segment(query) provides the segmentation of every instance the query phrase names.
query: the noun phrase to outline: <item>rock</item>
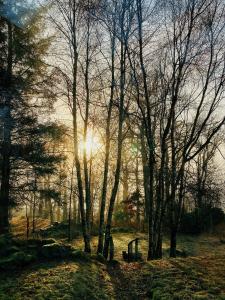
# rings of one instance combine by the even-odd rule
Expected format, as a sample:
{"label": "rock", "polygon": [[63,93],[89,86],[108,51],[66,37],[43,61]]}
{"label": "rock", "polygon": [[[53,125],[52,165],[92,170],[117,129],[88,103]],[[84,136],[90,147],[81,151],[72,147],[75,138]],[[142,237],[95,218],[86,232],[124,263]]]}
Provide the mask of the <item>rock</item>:
{"label": "rock", "polygon": [[74,258],[76,260],[89,261],[90,259],[90,255],[80,250],[76,250],[72,252],[72,258]]}
{"label": "rock", "polygon": [[176,256],[179,257],[187,257],[188,256],[185,250],[176,250]]}
{"label": "rock", "polygon": [[14,253],[8,257],[0,261],[0,269],[6,269],[4,270],[13,269],[16,267],[21,267],[25,266],[29,264],[37,259],[37,256],[35,255],[28,254],[22,251],[20,251]]}
{"label": "rock", "polygon": [[20,251],[21,252],[17,252],[13,254],[12,254],[11,258],[14,263],[20,265],[24,265],[28,264],[36,259],[36,256],[34,255],[28,254],[24,252]]}
{"label": "rock", "polygon": [[42,246],[41,250],[41,254],[46,258],[63,258],[70,257],[72,254],[71,246],[65,246],[61,244],[57,243],[53,243],[51,244],[47,244]]}
{"label": "rock", "polygon": [[4,256],[8,254],[8,250],[13,246],[13,243],[11,235],[1,235],[0,238],[0,256]]}
{"label": "rock", "polygon": [[96,254],[98,255],[92,255],[91,258],[100,262],[101,263],[105,264],[107,261],[105,257],[101,254]]}

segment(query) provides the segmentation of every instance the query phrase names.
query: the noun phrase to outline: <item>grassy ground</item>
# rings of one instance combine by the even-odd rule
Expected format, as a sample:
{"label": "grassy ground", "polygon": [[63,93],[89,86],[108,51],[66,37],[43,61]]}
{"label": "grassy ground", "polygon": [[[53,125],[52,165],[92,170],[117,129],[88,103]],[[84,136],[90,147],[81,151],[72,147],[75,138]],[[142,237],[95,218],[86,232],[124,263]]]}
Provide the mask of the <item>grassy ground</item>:
{"label": "grassy ground", "polygon": [[2,278],[0,282],[0,299],[9,300],[22,300],[35,299],[39,300],[62,299],[66,300],[71,299],[109,299],[114,297],[111,290],[110,281],[108,282],[106,274],[104,270],[104,265],[97,262],[63,262],[59,263],[57,262],[45,263],[47,262],[32,266],[23,271],[11,274],[6,278]]}
{"label": "grassy ground", "polygon": [[[12,273],[4,274],[0,274],[0,299],[5,300],[22,300],[35,299],[40,300],[44,299],[48,300],[61,299],[132,299],[163,299],[167,300],[178,299],[225,299],[225,244],[221,242],[221,236],[210,236],[204,235],[199,237],[185,236],[180,236],[178,240],[178,248],[189,254],[187,258],[168,259],[168,258],[152,262],[132,263],[128,264],[122,261],[121,256],[121,252],[126,249],[128,241],[138,236],[142,238],[140,247],[145,258],[147,253],[147,242],[145,234],[125,233],[114,233],[114,239],[117,263],[111,264],[104,264],[92,259],[86,261],[44,262],[30,266]],[[76,248],[82,247],[82,240],[78,239],[73,242]],[[164,248],[164,253],[167,254],[168,242],[166,239],[163,246]],[[97,239],[93,238],[92,243],[94,248],[96,247]]]}

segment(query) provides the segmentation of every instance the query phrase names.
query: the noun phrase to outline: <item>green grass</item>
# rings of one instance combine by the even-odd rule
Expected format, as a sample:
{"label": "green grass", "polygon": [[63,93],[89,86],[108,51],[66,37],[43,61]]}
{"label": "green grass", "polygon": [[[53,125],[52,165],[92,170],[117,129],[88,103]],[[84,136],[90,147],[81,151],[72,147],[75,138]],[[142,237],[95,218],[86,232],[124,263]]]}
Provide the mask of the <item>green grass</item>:
{"label": "green grass", "polygon": [[[220,242],[220,238],[216,236],[206,236],[208,235],[197,236],[179,235],[177,241],[177,249],[186,252],[188,256],[192,256],[201,255],[202,253],[211,255],[222,254],[224,253],[225,245]],[[138,237],[140,240],[139,246],[144,258],[146,259],[148,250],[148,239],[147,234],[141,233],[114,233],[113,236],[115,248],[115,257],[117,260],[121,260],[122,251],[127,251],[127,246],[130,241]],[[163,246],[163,255],[168,258],[169,254],[168,250],[169,248],[169,239],[166,237],[164,237]],[[83,242],[82,238],[77,238],[79,239],[74,240],[72,244],[77,248],[82,249],[83,247]],[[95,253],[97,249],[98,237],[93,237],[91,242],[93,251]]]}
{"label": "green grass", "polygon": [[[156,261],[128,264],[122,261],[121,256],[121,252],[127,249],[127,243],[132,239],[136,237],[142,238],[140,247],[144,257],[147,255],[147,240],[145,234],[125,233],[114,233],[114,238],[116,258],[120,262],[114,265],[104,264],[92,259],[62,262],[52,261],[28,266],[23,269],[4,274],[0,274],[0,300],[26,300],[30,299],[35,300],[68,299],[129,299],[163,299],[167,300],[186,299],[225,299],[225,244],[221,243],[219,236],[179,236],[178,241],[178,249],[186,251],[191,256],[184,258],[170,259],[166,258]],[[73,242],[74,248],[82,248],[82,239],[78,239]],[[97,238],[92,238],[93,252],[96,250]],[[163,246],[166,251],[169,245],[166,238]]]}
{"label": "green grass", "polygon": [[225,288],[224,284],[225,280],[225,256],[222,257],[218,256],[200,256],[198,257],[191,257],[184,259],[171,259],[154,262],[146,264],[143,270],[143,274],[150,274],[152,271],[151,283],[149,287],[149,291],[154,299],[225,299]]}
{"label": "green grass", "polygon": [[96,262],[77,263],[73,262],[65,262],[61,263],[54,262],[50,263],[44,263],[28,268],[20,273],[3,278],[0,281],[0,299],[9,300],[22,300],[35,299],[39,300],[60,299],[68,300],[69,299],[109,299],[113,297],[111,289],[110,291],[110,284],[107,280],[107,275],[104,270],[104,266]]}

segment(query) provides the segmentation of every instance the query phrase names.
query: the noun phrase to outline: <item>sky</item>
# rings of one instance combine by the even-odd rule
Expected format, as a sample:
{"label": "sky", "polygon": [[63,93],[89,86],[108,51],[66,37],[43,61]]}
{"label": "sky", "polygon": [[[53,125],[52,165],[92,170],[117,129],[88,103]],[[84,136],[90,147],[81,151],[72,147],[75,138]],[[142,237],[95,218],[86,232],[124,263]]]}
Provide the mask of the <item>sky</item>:
{"label": "sky", "polygon": [[0,15],[7,19],[15,25],[19,27],[24,27],[28,25],[30,19],[37,10],[37,9],[41,7],[42,5],[47,4],[48,0],[1,0],[2,4],[0,4]]}

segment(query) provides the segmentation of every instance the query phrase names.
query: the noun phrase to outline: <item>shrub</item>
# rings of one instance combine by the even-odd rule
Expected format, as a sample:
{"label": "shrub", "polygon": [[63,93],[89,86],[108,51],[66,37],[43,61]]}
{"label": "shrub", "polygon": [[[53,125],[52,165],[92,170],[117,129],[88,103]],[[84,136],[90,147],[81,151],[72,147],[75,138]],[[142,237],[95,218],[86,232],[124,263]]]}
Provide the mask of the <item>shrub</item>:
{"label": "shrub", "polygon": [[222,209],[220,208],[203,208],[201,209],[196,209],[193,211],[188,213],[184,213],[181,220],[180,231],[180,232],[185,233],[194,234],[198,234],[202,232],[212,230],[213,227],[221,223],[225,220],[225,215]]}

